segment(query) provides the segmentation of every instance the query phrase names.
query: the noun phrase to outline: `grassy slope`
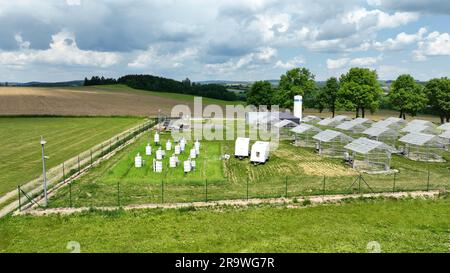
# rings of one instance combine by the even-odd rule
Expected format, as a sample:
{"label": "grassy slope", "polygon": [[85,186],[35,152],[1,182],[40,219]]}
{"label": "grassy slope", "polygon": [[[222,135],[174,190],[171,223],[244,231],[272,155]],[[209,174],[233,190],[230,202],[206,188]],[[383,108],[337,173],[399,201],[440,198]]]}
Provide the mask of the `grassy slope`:
{"label": "grassy slope", "polygon": [[46,150],[46,154],[51,157],[47,160],[49,168],[61,163],[65,160],[70,158],[138,123],[144,120],[141,118],[106,118],[102,117],[88,118],[54,117],[43,117],[29,118],[21,117],[14,118],[0,117],[0,157],[0,194],[7,192],[14,189],[19,184],[25,183],[40,175],[42,168],[41,161],[40,136],[43,135],[47,141]]}
{"label": "grassy slope", "polygon": [[82,252],[365,252],[368,241],[376,241],[380,243],[382,252],[449,252],[450,234],[450,211],[450,198],[435,200],[376,200],[354,201],[340,205],[323,205],[301,209],[291,209],[284,206],[274,207],[226,208],[191,210],[150,210],[102,213],[88,213],[79,215],[34,217],[33,216],[7,217],[0,220],[0,252],[67,252],[66,245],[70,240],[80,242]]}

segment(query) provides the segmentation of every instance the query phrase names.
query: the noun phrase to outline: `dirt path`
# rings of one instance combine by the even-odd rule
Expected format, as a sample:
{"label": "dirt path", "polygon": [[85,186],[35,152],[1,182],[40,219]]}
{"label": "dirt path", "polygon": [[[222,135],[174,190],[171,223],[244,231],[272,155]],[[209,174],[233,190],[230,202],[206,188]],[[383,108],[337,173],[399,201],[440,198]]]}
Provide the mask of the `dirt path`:
{"label": "dirt path", "polygon": [[[416,191],[414,192],[378,193],[359,194],[339,195],[312,196],[308,197],[275,198],[258,199],[260,198],[251,199],[225,200],[206,202],[177,203],[133,205],[120,207],[125,210],[146,209],[164,208],[162,209],[173,209],[187,207],[213,207],[226,205],[237,206],[243,206],[263,204],[280,204],[289,203],[288,207],[293,208],[304,207],[303,202],[309,199],[310,205],[315,205],[325,203],[337,203],[345,199],[370,198],[384,197],[391,198],[397,198],[399,199],[408,197],[413,198],[437,198],[441,192],[439,191]],[[54,214],[68,215],[88,211],[92,208],[89,207],[82,207],[78,208],[64,208],[40,209],[32,208],[21,212],[17,211],[12,215],[27,215],[42,216]],[[95,207],[96,210],[105,211],[111,211],[119,209],[119,207]]]}

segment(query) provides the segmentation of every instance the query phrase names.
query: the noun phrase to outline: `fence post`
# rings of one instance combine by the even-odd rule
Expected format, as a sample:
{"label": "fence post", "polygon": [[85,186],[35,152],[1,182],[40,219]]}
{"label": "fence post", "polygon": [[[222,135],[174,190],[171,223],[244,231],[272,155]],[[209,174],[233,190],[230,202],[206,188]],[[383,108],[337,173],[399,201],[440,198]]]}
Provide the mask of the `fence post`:
{"label": "fence post", "polygon": [[119,208],[120,206],[120,181],[118,181],[117,184],[117,202]]}
{"label": "fence post", "polygon": [[161,181],[161,203],[164,203],[164,183],[162,178]]}
{"label": "fence post", "polygon": [[360,172],[358,179],[358,190],[361,195],[361,176],[362,176]]}
{"label": "fence post", "polygon": [[393,184],[393,193],[395,193],[396,181],[396,174],[394,171]]}
{"label": "fence post", "polygon": [[205,179],[205,202],[208,202],[208,181],[209,180]]}
{"label": "fence post", "polygon": [[72,183],[69,183],[69,207],[72,207],[72,185],[71,187]]}
{"label": "fence post", "polygon": [[324,174],[323,179],[322,195],[324,197],[325,196],[326,186],[326,178]]}
{"label": "fence post", "polygon": [[246,198],[248,202],[249,196],[249,179],[247,174],[246,183]]}
{"label": "fence post", "polygon": [[21,189],[19,184],[18,187],[18,191],[19,205],[19,211],[21,211]]}
{"label": "fence post", "polygon": [[78,173],[80,173],[80,157],[78,154]]}
{"label": "fence post", "polygon": [[62,171],[63,183],[65,183],[65,165],[63,161],[62,166]]}
{"label": "fence post", "polygon": [[90,166],[92,167],[93,162],[92,153],[92,149],[90,149]]}
{"label": "fence post", "polygon": [[429,163],[426,165],[428,166],[427,175],[427,191],[429,191],[430,181],[430,172]]}
{"label": "fence post", "polygon": [[285,180],[285,198],[288,198],[288,179],[286,175]]}
{"label": "fence post", "polygon": [[111,153],[112,149],[112,140],[110,139],[109,143],[110,141],[109,145],[110,143],[109,148],[109,153]]}

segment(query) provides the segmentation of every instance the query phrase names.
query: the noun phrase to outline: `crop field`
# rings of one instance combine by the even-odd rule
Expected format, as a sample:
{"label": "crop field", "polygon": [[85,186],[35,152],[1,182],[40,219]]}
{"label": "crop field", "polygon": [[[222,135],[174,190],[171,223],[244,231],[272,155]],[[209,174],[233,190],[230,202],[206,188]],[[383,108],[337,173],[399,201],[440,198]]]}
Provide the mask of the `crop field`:
{"label": "crop field", "polygon": [[42,172],[41,147],[39,143],[41,134],[47,140],[46,153],[49,157],[47,161],[47,167],[50,168],[60,163],[121,132],[142,122],[142,118],[121,117],[123,118],[94,117],[0,117],[0,155],[0,195],[15,189],[17,185],[25,183],[39,176]]}
{"label": "crop field", "polygon": [[242,207],[163,209],[102,212],[86,212],[81,214],[42,216],[8,216],[0,219],[0,252],[70,252],[66,247],[70,241],[75,241],[80,244],[81,252],[368,252],[368,243],[374,241],[379,242],[382,253],[395,252],[434,252],[449,253],[450,235],[450,200],[448,197],[435,200],[409,199],[400,200],[380,199],[350,201],[339,204],[304,207],[300,204],[273,205]]}
{"label": "crop field", "polygon": [[[157,116],[159,108],[164,113],[169,114],[173,106],[180,104],[190,105],[192,108],[194,96],[190,95],[160,92],[152,92],[133,89],[123,85],[72,87],[58,88],[24,87],[0,87],[0,115],[60,115],[93,116]],[[207,98],[203,98],[203,105],[216,104],[220,106],[227,104],[238,104],[242,102],[229,102]]]}
{"label": "crop field", "polygon": [[[156,173],[151,169],[154,156],[145,156],[145,146],[153,141],[153,132],[148,132],[131,145],[110,159],[91,169],[88,173],[57,192],[50,200],[49,207],[76,207],[130,205],[166,202],[184,202],[289,196],[332,194],[363,192],[376,192],[439,189],[450,188],[450,154],[446,154],[447,163],[425,163],[412,161],[395,155],[392,160],[392,168],[399,171],[394,174],[361,175],[363,179],[358,179],[359,174],[341,160],[319,156],[313,149],[296,147],[286,141],[281,142],[278,148],[271,152],[270,160],[265,165],[253,166],[248,159],[240,160],[233,157],[234,149],[234,141],[201,141],[200,156],[196,159],[197,169],[185,175],[181,165],[174,169],[168,167],[168,157],[173,152],[169,152],[163,162],[163,173]],[[138,152],[144,157],[144,168],[134,168],[134,158]],[[161,134],[161,144],[170,138],[170,133]],[[188,157],[188,149],[180,157],[181,161]],[[230,159],[222,159],[225,154],[231,155]],[[190,148],[193,144],[192,140],[186,147]],[[157,147],[153,144],[153,154]]]}

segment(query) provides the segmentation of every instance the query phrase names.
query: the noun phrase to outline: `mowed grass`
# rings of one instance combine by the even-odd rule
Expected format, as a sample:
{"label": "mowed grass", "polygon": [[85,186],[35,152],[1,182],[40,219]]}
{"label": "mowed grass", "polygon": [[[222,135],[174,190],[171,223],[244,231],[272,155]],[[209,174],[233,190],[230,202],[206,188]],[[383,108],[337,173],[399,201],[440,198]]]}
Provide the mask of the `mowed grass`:
{"label": "mowed grass", "polygon": [[47,167],[50,168],[62,163],[62,162],[119,133],[144,121],[144,118],[118,117],[111,118],[107,117],[59,117],[0,117],[0,195],[14,189],[17,185],[25,183],[39,176],[42,171],[40,136],[44,136],[47,142],[46,149],[46,154],[50,157],[47,161]]}
{"label": "mowed grass", "polygon": [[[374,191],[378,192],[405,191],[450,188],[450,155],[446,153],[447,163],[425,163],[412,161],[399,156],[392,156],[392,168],[400,171],[395,174],[363,175],[364,180],[357,181],[359,174],[340,159],[333,159],[318,155],[313,149],[294,146],[287,141],[280,142],[279,147],[271,151],[269,161],[265,164],[257,166],[250,164],[248,159],[240,160],[234,157],[234,141],[201,141],[200,157],[196,159],[197,169],[192,173],[184,174],[182,165],[174,169],[169,168],[169,156],[173,153],[169,151],[163,162],[163,173],[156,173],[151,169],[156,148],[153,144],[153,156],[145,156],[145,146],[149,143],[153,143],[153,132],[146,134],[111,159],[90,170],[87,174],[76,181],[69,187],[61,188],[48,204],[52,207],[75,207],[131,205],[150,203],[185,202],[290,196],[303,196],[329,194],[343,194]],[[134,168],[134,157],[139,152],[145,160],[143,168]],[[170,134],[162,134],[163,145],[170,138]],[[180,157],[180,162],[188,157],[188,149]],[[221,159],[225,154],[232,155],[229,160]],[[187,147],[193,147],[192,140]]]}
{"label": "mowed grass", "polygon": [[443,198],[436,200],[411,199],[399,200],[381,199],[352,201],[338,205],[333,204],[310,207],[290,208],[286,205],[250,207],[225,207],[197,209],[163,209],[105,212],[90,212],[67,216],[10,216],[0,219],[0,252],[70,252],[66,247],[68,242],[73,241],[80,242],[81,252],[367,252],[367,243],[375,241],[380,244],[382,252],[449,252],[450,234],[450,199]]}

